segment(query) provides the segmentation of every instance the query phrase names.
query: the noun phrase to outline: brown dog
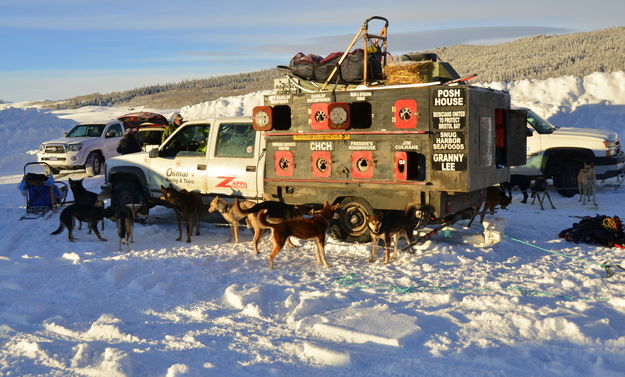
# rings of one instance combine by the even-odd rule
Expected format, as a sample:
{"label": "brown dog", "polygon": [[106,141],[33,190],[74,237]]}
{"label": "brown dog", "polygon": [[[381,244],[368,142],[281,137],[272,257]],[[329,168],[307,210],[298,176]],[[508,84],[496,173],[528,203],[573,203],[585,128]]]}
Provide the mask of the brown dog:
{"label": "brown dog", "polygon": [[[467,226],[470,227],[473,221],[479,212],[480,216],[480,223],[482,223],[487,210],[489,210],[490,215],[493,216],[495,211],[495,209],[498,205],[504,210],[511,202],[511,200],[501,188],[497,186],[492,186],[487,188],[486,200],[482,203],[476,207],[475,211],[470,221]],[[482,211],[479,209],[483,207]]]}
{"label": "brown dog", "polygon": [[583,168],[579,171],[577,179],[578,183],[578,190],[580,194],[579,200],[585,206],[587,199],[590,203],[591,196],[592,198],[593,205],[597,206],[595,197],[596,191],[596,176],[593,163],[588,164],[584,162]]}
{"label": "brown dog", "polygon": [[325,244],[326,232],[337,208],[338,204],[331,207],[327,201],[323,208],[317,212],[312,218],[305,218],[286,220],[277,224],[268,223],[267,218],[268,209],[264,209],[259,213],[258,220],[261,226],[272,229],[272,234],[273,248],[269,258],[269,268],[273,270],[273,260],[284,246],[286,242],[291,236],[303,239],[310,239],[314,238],[316,241],[316,252],[315,254],[317,263],[321,263],[326,267],[330,267],[325,257]]}
{"label": "brown dog", "polygon": [[[251,207],[246,209],[243,209],[240,204],[238,198],[234,198],[233,212],[237,217],[242,218],[248,215],[248,226],[251,225],[254,230],[254,235],[252,241],[255,253],[259,255],[258,244],[260,239],[267,227],[262,226],[258,219],[260,211],[267,210],[266,221],[275,224],[286,220],[295,219],[300,214],[296,207],[282,202],[274,201],[266,201],[255,204]],[[292,246],[289,239],[289,246]]]}
{"label": "brown dog", "polygon": [[186,242],[190,243],[193,226],[193,219],[196,218],[196,235],[200,235],[199,226],[200,215],[202,208],[202,196],[197,192],[190,192],[184,189],[177,191],[170,183],[169,187],[161,186],[162,195],[160,198],[163,202],[164,205],[175,210],[179,229],[179,235],[177,241],[182,241],[182,221],[185,220],[187,225],[187,237]]}
{"label": "brown dog", "polygon": [[[233,204],[227,202],[218,196],[216,196],[211,202],[208,212],[212,213],[216,211],[220,213],[227,222],[231,225],[230,236],[228,242],[232,242],[233,236],[235,240],[235,244],[239,242],[239,235],[238,228],[240,220],[245,217],[249,228],[252,220],[251,217],[255,216],[252,214],[242,216],[238,216],[235,212]],[[243,209],[247,209],[255,205],[256,203],[249,201],[242,201],[239,206]]]}

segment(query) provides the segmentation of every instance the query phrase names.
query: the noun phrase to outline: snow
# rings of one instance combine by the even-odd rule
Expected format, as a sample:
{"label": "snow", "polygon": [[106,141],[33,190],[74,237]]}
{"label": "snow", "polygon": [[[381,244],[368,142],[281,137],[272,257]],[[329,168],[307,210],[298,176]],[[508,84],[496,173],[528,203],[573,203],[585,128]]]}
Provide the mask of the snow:
{"label": "snow", "polygon": [[[577,199],[552,194],[556,210],[521,203],[518,191],[508,209],[486,217],[484,224],[465,229],[466,222],[456,224],[415,248],[415,254],[403,253],[389,265],[367,262],[370,244],[348,244],[330,238],[326,250],[331,269],[314,264],[314,242],[299,241],[297,248],[286,248],[276,258],[274,271],[268,269],[269,239],[262,239],[260,256],[252,252],[250,231],[242,231],[243,244],[228,244],[229,228],[203,221],[200,236],[194,236],[191,244],[177,242],[175,217],[167,208],[155,207],[146,224],[137,224],[131,252],[118,252],[114,223],[106,222],[102,235],[110,241],[102,242],[84,230],[75,232],[78,242],[70,243],[65,234],[50,236],[58,226],[58,216],[20,221],[26,203],[17,189],[24,162],[32,160],[40,142],[60,135],[76,122],[121,115],[129,109],[89,107],[70,111],[43,111],[24,104],[4,104],[0,106],[0,133],[5,142],[0,155],[0,370],[1,376],[404,376],[621,376],[625,367],[625,272],[607,279],[601,264],[624,261],[625,250],[570,243],[558,238],[558,233],[578,221],[577,216],[601,214],[625,216],[624,187],[611,180],[598,184],[597,207],[581,205]],[[625,73],[598,73],[585,77],[487,84],[510,90],[515,106],[529,106],[556,124],[611,129],[624,136]],[[263,99],[261,92],[180,108],[185,119],[246,114]],[[103,177],[84,178],[87,189],[98,193]],[[57,174],[57,181],[83,177],[83,171]],[[160,110],[169,117],[174,110]]]}

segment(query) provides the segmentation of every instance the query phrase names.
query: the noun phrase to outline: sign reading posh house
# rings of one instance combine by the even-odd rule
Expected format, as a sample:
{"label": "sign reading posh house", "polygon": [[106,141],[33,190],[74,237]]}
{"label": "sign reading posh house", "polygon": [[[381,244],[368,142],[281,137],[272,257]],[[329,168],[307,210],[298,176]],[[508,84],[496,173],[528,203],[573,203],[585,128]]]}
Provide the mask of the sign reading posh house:
{"label": "sign reading posh house", "polygon": [[466,157],[465,134],[464,129],[466,125],[466,109],[467,101],[465,88],[438,88],[433,90],[432,97],[432,126],[434,131],[432,148],[433,152],[432,157],[432,165],[434,170],[449,171],[459,171],[466,170]]}

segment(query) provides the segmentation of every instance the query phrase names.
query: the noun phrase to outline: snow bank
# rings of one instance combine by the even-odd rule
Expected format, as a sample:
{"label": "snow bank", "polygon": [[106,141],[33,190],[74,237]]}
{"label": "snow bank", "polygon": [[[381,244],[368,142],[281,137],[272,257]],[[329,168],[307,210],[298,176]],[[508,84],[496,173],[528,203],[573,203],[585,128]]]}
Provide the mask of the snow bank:
{"label": "snow bank", "polygon": [[0,173],[5,174],[14,174],[22,172],[23,165],[28,162],[36,161],[36,153],[41,142],[60,137],[78,122],[67,119],[61,119],[47,112],[33,109],[7,108],[0,111],[0,140],[2,140],[3,149],[0,155]]}
{"label": "snow bank", "polygon": [[625,71],[606,73],[597,72],[581,78],[569,76],[542,80],[524,80],[506,83],[496,82],[480,85],[491,88],[509,91],[514,106],[530,108],[556,125],[564,127],[579,127],[611,130],[619,133],[621,139],[625,138]]}

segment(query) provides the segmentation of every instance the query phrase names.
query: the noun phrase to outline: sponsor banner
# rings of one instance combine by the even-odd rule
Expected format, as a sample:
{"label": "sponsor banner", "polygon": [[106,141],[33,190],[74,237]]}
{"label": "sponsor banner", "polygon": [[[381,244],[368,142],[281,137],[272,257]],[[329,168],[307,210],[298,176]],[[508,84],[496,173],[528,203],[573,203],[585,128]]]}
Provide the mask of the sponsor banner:
{"label": "sponsor banner", "polygon": [[445,171],[463,171],[467,169],[466,154],[462,153],[432,153],[432,166],[434,170]]}
{"label": "sponsor banner", "polygon": [[456,87],[458,88],[444,88],[434,89],[432,100],[433,101],[432,105],[434,108],[439,107],[462,107],[466,106],[466,88]]}
{"label": "sponsor banner", "polygon": [[466,110],[446,110],[442,111],[432,111],[432,123],[435,130],[457,130],[464,129],[466,122]]}
{"label": "sponsor banner", "polygon": [[465,141],[464,132],[452,131],[442,131],[440,132],[434,132],[434,141],[432,147],[434,151],[465,151]]}
{"label": "sponsor banner", "polygon": [[293,135],[293,140],[297,141],[301,141],[324,140],[350,140],[350,134],[324,134],[320,133],[318,134],[311,134],[297,135]]}

